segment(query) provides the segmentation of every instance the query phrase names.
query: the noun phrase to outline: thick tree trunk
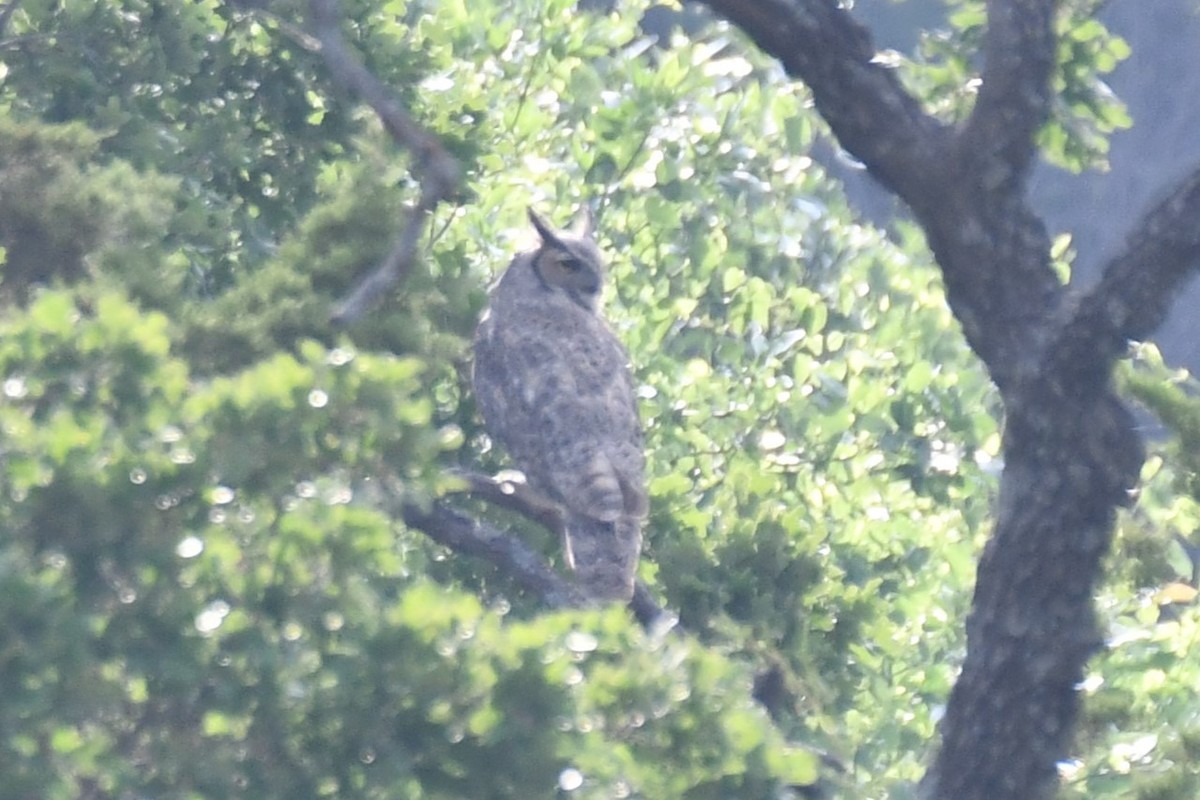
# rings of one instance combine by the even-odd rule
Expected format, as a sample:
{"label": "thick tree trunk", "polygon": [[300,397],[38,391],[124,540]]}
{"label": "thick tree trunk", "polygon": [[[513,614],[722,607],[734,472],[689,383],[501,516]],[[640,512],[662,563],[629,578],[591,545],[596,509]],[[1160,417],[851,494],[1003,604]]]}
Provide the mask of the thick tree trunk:
{"label": "thick tree trunk", "polygon": [[1065,397],[1059,387],[1043,382],[1023,399],[1036,407],[1009,417],[1004,450],[1007,461],[1002,479],[995,531],[980,562],[972,613],[967,623],[968,654],[942,724],[942,747],[926,782],[931,798],[1046,798],[1054,796],[1057,781],[1055,762],[1067,754],[1078,706],[1077,688],[1086,661],[1103,643],[1092,613],[1093,588],[1111,537],[1115,505],[1122,501],[1141,461],[1141,450],[1128,413],[1104,386],[1089,397]]}
{"label": "thick tree trunk", "polygon": [[869,35],[831,0],[706,0],[811,89],[817,107],[844,146],[908,204],[923,228],[943,274],[949,303],[966,337],[1000,390],[1005,406],[1004,466],[994,532],[980,561],[972,613],[967,622],[968,653],[941,726],[941,744],[922,791],[935,800],[1045,800],[1056,794],[1056,762],[1066,757],[1077,714],[1079,685],[1086,661],[1102,644],[1091,599],[1113,531],[1116,509],[1130,498],[1144,456],[1130,416],[1110,386],[1111,371],[1129,339],[1146,335],[1161,323],[1169,299],[1200,259],[1200,174],[1193,174],[1134,231],[1128,251],[1111,262],[1099,287],[1086,297],[1072,296],[1050,268],[1050,238],[1023,198],[1035,151],[1034,136],[1047,117],[1055,57],[1054,0],[990,0],[982,87],[967,123],[953,130],[924,113],[891,71],[877,63]]}

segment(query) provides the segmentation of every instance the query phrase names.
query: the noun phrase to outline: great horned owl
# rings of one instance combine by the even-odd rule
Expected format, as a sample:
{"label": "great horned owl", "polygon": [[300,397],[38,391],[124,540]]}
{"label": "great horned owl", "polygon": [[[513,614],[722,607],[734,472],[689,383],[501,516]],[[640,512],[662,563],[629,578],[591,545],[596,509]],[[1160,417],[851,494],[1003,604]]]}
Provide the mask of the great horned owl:
{"label": "great horned owl", "polygon": [[647,512],[642,437],[628,355],[601,315],[601,298],[606,268],[592,236],[590,216],[569,232],[557,231],[530,209],[529,217],[541,240],[540,248],[516,256],[491,292],[489,306],[475,333],[473,389],[489,433],[505,447],[532,487],[562,507],[566,521],[566,558],[586,595],[598,601],[624,601],[630,599],[642,539],[641,522]]}

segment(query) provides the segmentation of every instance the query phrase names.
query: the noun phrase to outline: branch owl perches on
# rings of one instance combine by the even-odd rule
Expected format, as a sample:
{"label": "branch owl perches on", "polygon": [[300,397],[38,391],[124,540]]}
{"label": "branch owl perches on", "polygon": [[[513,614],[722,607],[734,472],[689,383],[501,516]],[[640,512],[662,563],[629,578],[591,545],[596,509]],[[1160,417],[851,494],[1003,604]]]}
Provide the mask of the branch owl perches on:
{"label": "branch owl perches on", "polygon": [[530,209],[529,216],[542,241],[537,250],[517,255],[490,293],[489,306],[477,330],[474,345],[473,388],[488,431],[507,451],[533,488],[562,508],[565,519],[566,560],[575,570],[581,589],[594,601],[628,601],[632,596],[647,504],[642,436],[628,354],[601,314],[606,266],[592,235],[590,216],[585,215],[571,231],[557,231]]}

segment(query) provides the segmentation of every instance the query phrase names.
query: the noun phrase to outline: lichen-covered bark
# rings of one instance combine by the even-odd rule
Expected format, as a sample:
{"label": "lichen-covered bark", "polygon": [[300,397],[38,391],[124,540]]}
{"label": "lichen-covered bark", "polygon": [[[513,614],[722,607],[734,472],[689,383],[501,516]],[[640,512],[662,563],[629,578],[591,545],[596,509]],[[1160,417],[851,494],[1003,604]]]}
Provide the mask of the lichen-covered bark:
{"label": "lichen-covered bark", "polygon": [[1091,601],[1119,506],[1128,500],[1144,456],[1129,414],[1110,387],[1111,371],[1128,338],[1147,335],[1162,321],[1168,301],[1200,261],[1200,173],[1191,174],[1133,233],[1128,251],[1114,259],[1097,289],[1081,299],[1068,293],[1050,267],[1049,236],[1023,199],[1034,152],[1034,135],[1047,117],[1055,49],[1053,22],[1058,4],[1050,0],[991,0],[981,89],[973,113],[959,129],[949,129],[925,114],[888,69],[876,62],[869,35],[831,0],[706,0],[809,87],[820,111],[846,149],[863,161],[878,179],[908,203],[924,230],[945,279],[948,300],[970,345],[986,365],[1005,402],[1004,461],[995,529],[980,562],[972,613],[967,622],[968,653],[942,722],[940,747],[922,787],[925,795],[938,800],[1038,800],[1055,794],[1057,761],[1066,755],[1077,712],[1077,687],[1087,659],[1101,644]]}

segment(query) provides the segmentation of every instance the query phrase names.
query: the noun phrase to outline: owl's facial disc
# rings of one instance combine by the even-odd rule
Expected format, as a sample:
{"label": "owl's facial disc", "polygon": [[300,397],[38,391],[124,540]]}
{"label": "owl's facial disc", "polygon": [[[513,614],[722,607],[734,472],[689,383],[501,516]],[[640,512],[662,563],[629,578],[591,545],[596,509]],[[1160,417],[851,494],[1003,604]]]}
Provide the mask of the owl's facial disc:
{"label": "owl's facial disc", "polygon": [[560,288],[578,305],[590,311],[597,311],[604,278],[603,260],[590,234],[590,225],[580,233],[561,233],[554,230],[530,208],[529,217],[542,240],[542,246],[533,259],[533,268],[543,285],[548,289]]}
{"label": "owl's facial disc", "polygon": [[552,252],[549,256],[554,262],[559,279],[559,283],[565,288],[572,289],[585,294],[596,295],[601,289],[601,279],[595,267],[584,258],[573,253],[569,250],[564,249]]}

